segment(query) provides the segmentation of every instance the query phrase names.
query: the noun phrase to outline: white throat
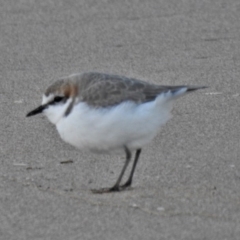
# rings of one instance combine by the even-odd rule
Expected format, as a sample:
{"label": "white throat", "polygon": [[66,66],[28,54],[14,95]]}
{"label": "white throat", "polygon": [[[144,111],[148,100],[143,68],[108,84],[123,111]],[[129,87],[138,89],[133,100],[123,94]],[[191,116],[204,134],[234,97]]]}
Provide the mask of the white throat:
{"label": "white throat", "polygon": [[[49,105],[43,112],[44,116],[45,114],[46,116],[50,122],[56,125],[64,116],[69,106],[73,100],[74,99],[70,98],[64,103],[62,103],[51,105]],[[51,101],[54,97],[51,93],[49,96],[43,95],[42,100],[42,105],[47,103]]]}

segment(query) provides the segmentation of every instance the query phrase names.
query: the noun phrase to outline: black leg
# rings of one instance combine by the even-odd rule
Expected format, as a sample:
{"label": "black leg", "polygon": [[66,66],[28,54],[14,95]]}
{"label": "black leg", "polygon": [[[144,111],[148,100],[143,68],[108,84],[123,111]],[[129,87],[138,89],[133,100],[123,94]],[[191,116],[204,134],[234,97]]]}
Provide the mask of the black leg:
{"label": "black leg", "polygon": [[121,181],[127,167],[131,159],[131,154],[130,150],[126,147],[124,147],[126,155],[126,160],[122,170],[116,182],[113,187],[109,188],[105,188],[97,190],[92,190],[93,193],[104,193],[116,191],[120,191],[121,190],[119,185]]}
{"label": "black leg", "polygon": [[129,177],[125,184],[124,184],[121,186],[119,187],[124,188],[131,186],[132,180],[136,166],[141,152],[141,149],[137,149],[135,156],[135,157],[132,169]]}

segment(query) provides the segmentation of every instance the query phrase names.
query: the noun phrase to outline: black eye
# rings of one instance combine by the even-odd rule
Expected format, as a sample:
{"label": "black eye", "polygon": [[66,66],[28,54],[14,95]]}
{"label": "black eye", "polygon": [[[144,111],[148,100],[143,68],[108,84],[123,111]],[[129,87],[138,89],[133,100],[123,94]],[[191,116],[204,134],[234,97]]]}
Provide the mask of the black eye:
{"label": "black eye", "polygon": [[61,96],[55,96],[53,101],[55,102],[59,102],[63,100],[65,98]]}

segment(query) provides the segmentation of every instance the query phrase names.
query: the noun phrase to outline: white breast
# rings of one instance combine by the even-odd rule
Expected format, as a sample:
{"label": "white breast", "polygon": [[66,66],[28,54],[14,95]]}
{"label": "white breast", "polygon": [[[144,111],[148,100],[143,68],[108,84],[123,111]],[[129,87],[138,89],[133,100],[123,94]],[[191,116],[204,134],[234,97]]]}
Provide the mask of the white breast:
{"label": "white breast", "polygon": [[90,107],[85,103],[80,103],[74,107],[71,113],[67,117],[63,117],[57,124],[57,129],[60,135],[63,140],[80,149],[85,149],[95,151],[109,151],[119,149],[126,145],[130,149],[135,149],[140,148],[151,141],[156,135],[163,124],[170,118],[171,102],[165,100],[169,98],[165,94],[158,96],[155,101],[142,104],[136,104],[132,102],[125,102],[117,106],[109,108],[97,109]]}

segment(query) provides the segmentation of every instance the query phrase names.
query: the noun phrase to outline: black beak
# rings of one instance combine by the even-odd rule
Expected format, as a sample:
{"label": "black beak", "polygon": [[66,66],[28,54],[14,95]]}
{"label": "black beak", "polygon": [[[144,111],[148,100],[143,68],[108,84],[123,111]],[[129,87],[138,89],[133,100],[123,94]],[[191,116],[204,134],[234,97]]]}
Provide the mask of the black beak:
{"label": "black beak", "polygon": [[37,108],[29,112],[26,116],[27,117],[29,117],[37,114],[42,113],[42,111],[48,106],[46,105],[42,105]]}

